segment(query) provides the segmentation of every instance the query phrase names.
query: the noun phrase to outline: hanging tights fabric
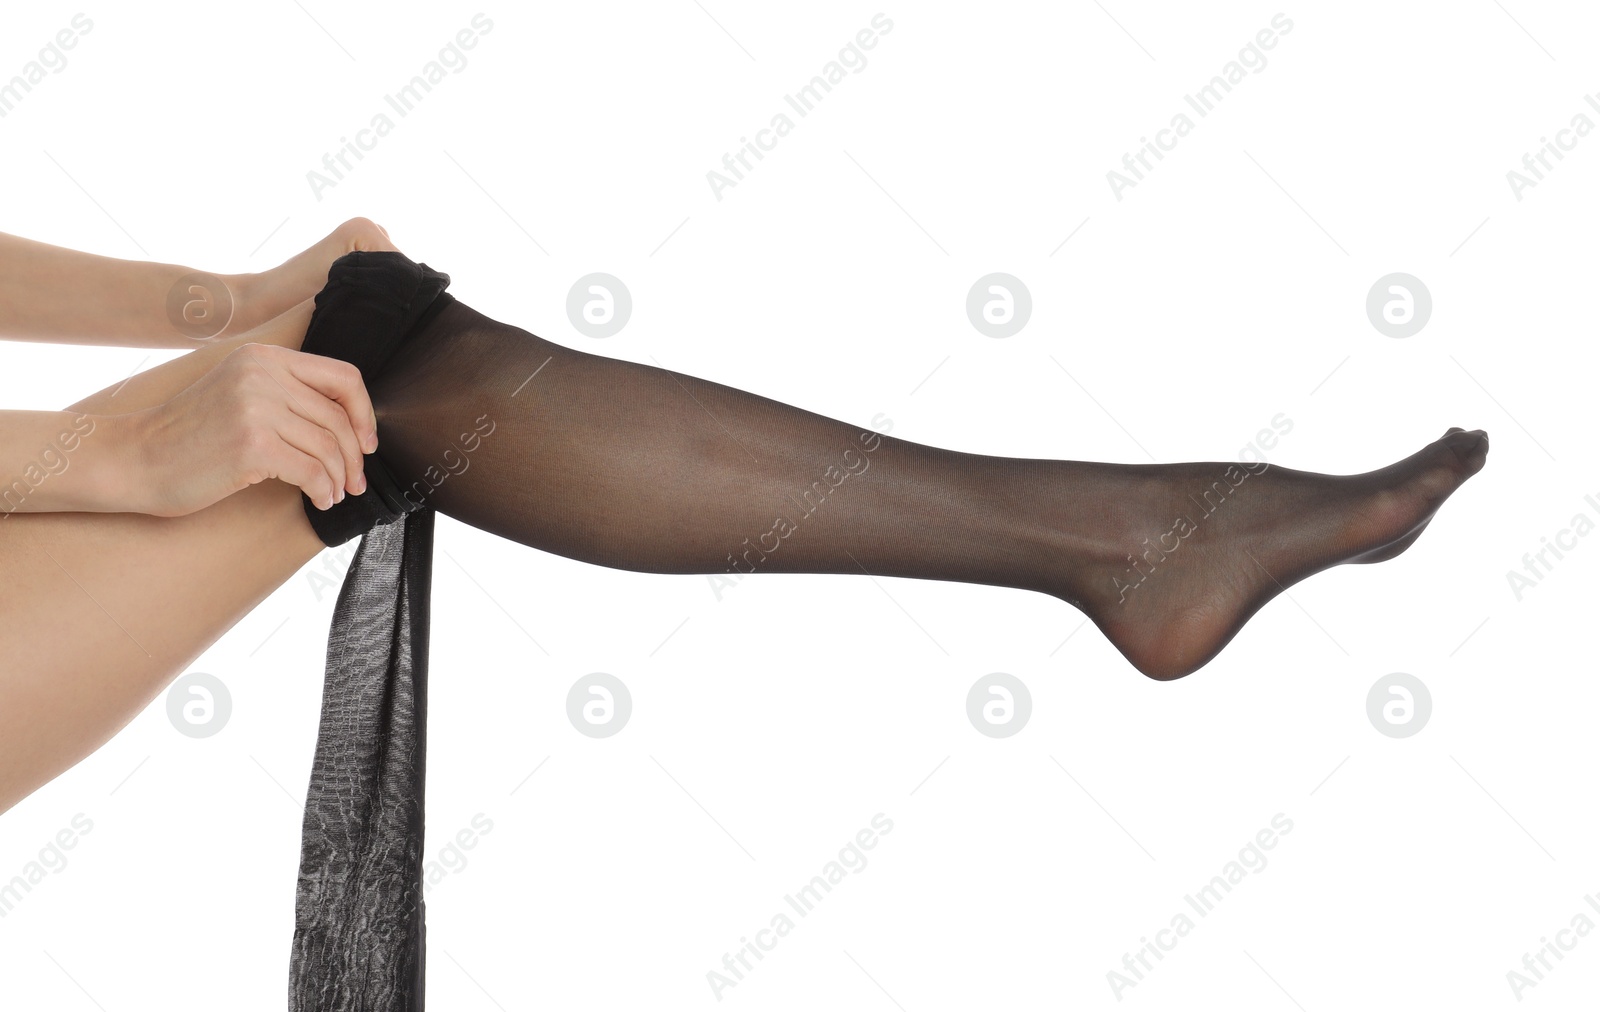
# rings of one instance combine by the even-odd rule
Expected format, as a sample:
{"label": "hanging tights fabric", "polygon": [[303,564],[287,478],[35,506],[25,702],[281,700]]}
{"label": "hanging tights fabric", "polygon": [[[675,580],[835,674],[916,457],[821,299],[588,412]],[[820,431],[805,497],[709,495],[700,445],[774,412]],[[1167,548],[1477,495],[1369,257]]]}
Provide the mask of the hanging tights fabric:
{"label": "hanging tights fabric", "polygon": [[[320,538],[331,547],[363,535],[336,603],[331,625],[320,726],[304,815],[288,1002],[290,1012],[422,1012],[424,993],[424,917],[422,869],[429,610],[434,513],[403,494],[392,473],[375,454],[365,456],[368,489],[323,512],[305,500],[306,513]],[[301,350],[349,361],[370,381],[401,345],[451,302],[448,276],[393,253],[352,253],[335,262],[317,303]]]}

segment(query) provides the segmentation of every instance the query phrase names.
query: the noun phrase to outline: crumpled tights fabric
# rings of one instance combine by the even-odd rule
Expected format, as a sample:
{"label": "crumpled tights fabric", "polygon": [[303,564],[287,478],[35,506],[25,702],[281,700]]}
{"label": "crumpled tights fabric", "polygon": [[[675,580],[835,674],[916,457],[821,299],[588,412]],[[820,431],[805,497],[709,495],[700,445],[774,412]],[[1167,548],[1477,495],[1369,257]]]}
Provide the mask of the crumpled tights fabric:
{"label": "crumpled tights fabric", "polygon": [[[402,497],[382,460],[367,456],[368,491],[324,512],[306,503],[308,517],[324,542],[336,546],[365,531],[337,601],[331,626],[319,733],[304,815],[288,1005],[292,1012],[419,1012],[423,1008],[424,928],[422,869],[429,607],[434,515]],[[375,375],[399,346],[451,299],[443,291],[449,277],[399,257],[355,256],[337,261],[318,300],[302,350],[354,362],[366,376]]]}
{"label": "crumpled tights fabric", "polygon": [[362,1009],[419,1012],[423,1007],[424,921],[422,875],[428,627],[434,515],[424,510],[366,534],[352,562],[333,616],[319,735],[305,810],[288,1007],[295,1012],[355,1012]]}

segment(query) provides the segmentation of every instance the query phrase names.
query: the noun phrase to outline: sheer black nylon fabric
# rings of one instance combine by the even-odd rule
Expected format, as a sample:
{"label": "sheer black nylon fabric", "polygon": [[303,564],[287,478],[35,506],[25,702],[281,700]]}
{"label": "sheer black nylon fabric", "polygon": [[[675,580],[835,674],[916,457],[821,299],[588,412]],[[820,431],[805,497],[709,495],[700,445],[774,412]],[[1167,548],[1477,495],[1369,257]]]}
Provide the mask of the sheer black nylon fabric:
{"label": "sheer black nylon fabric", "polygon": [[[421,1012],[424,1006],[425,931],[422,876],[428,644],[434,513],[407,501],[377,455],[365,457],[369,489],[322,512],[306,501],[306,512],[319,536],[330,546],[364,535],[346,576],[332,619],[318,738],[304,814],[288,1001],[290,1012]],[[336,261],[318,301],[301,350],[351,361],[369,382],[397,348],[449,302],[447,276],[393,253],[353,253]]]}
{"label": "sheer black nylon fabric", "polygon": [[422,887],[428,637],[434,513],[425,509],[373,530],[362,539],[339,596],[332,622],[319,733],[303,823],[288,1006],[291,1012],[421,1012],[424,1006],[424,909]]}

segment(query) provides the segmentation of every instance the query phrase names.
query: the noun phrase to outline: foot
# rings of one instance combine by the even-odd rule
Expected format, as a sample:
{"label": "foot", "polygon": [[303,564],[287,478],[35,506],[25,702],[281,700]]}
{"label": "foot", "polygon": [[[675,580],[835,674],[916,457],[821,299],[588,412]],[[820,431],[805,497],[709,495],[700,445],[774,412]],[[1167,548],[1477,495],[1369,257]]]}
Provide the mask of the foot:
{"label": "foot", "polygon": [[1257,610],[1288,587],[1314,573],[1339,563],[1379,563],[1400,554],[1415,541],[1444,500],[1484,465],[1488,447],[1486,433],[1452,428],[1439,440],[1389,467],[1360,475],[1330,476],[1262,464],[1187,464],[1118,468],[1105,479],[1113,484],[1102,501],[1116,505],[1101,518],[1106,525],[1088,554],[1094,560],[1073,572],[1070,589],[1057,594],[1084,611],[1138,670],[1155,679],[1174,679],[1194,671],[1215,656]]}

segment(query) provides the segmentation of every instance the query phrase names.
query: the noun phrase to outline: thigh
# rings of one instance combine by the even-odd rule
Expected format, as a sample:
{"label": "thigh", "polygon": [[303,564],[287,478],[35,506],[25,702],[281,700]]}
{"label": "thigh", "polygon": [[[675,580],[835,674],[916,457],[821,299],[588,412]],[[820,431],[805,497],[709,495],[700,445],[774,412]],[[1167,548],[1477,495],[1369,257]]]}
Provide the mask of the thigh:
{"label": "thigh", "polygon": [[0,523],[0,812],[89,754],[122,728],[195,658],[323,548],[303,514],[297,489],[276,481],[248,488],[205,510],[177,519],[131,514],[12,514]]}

